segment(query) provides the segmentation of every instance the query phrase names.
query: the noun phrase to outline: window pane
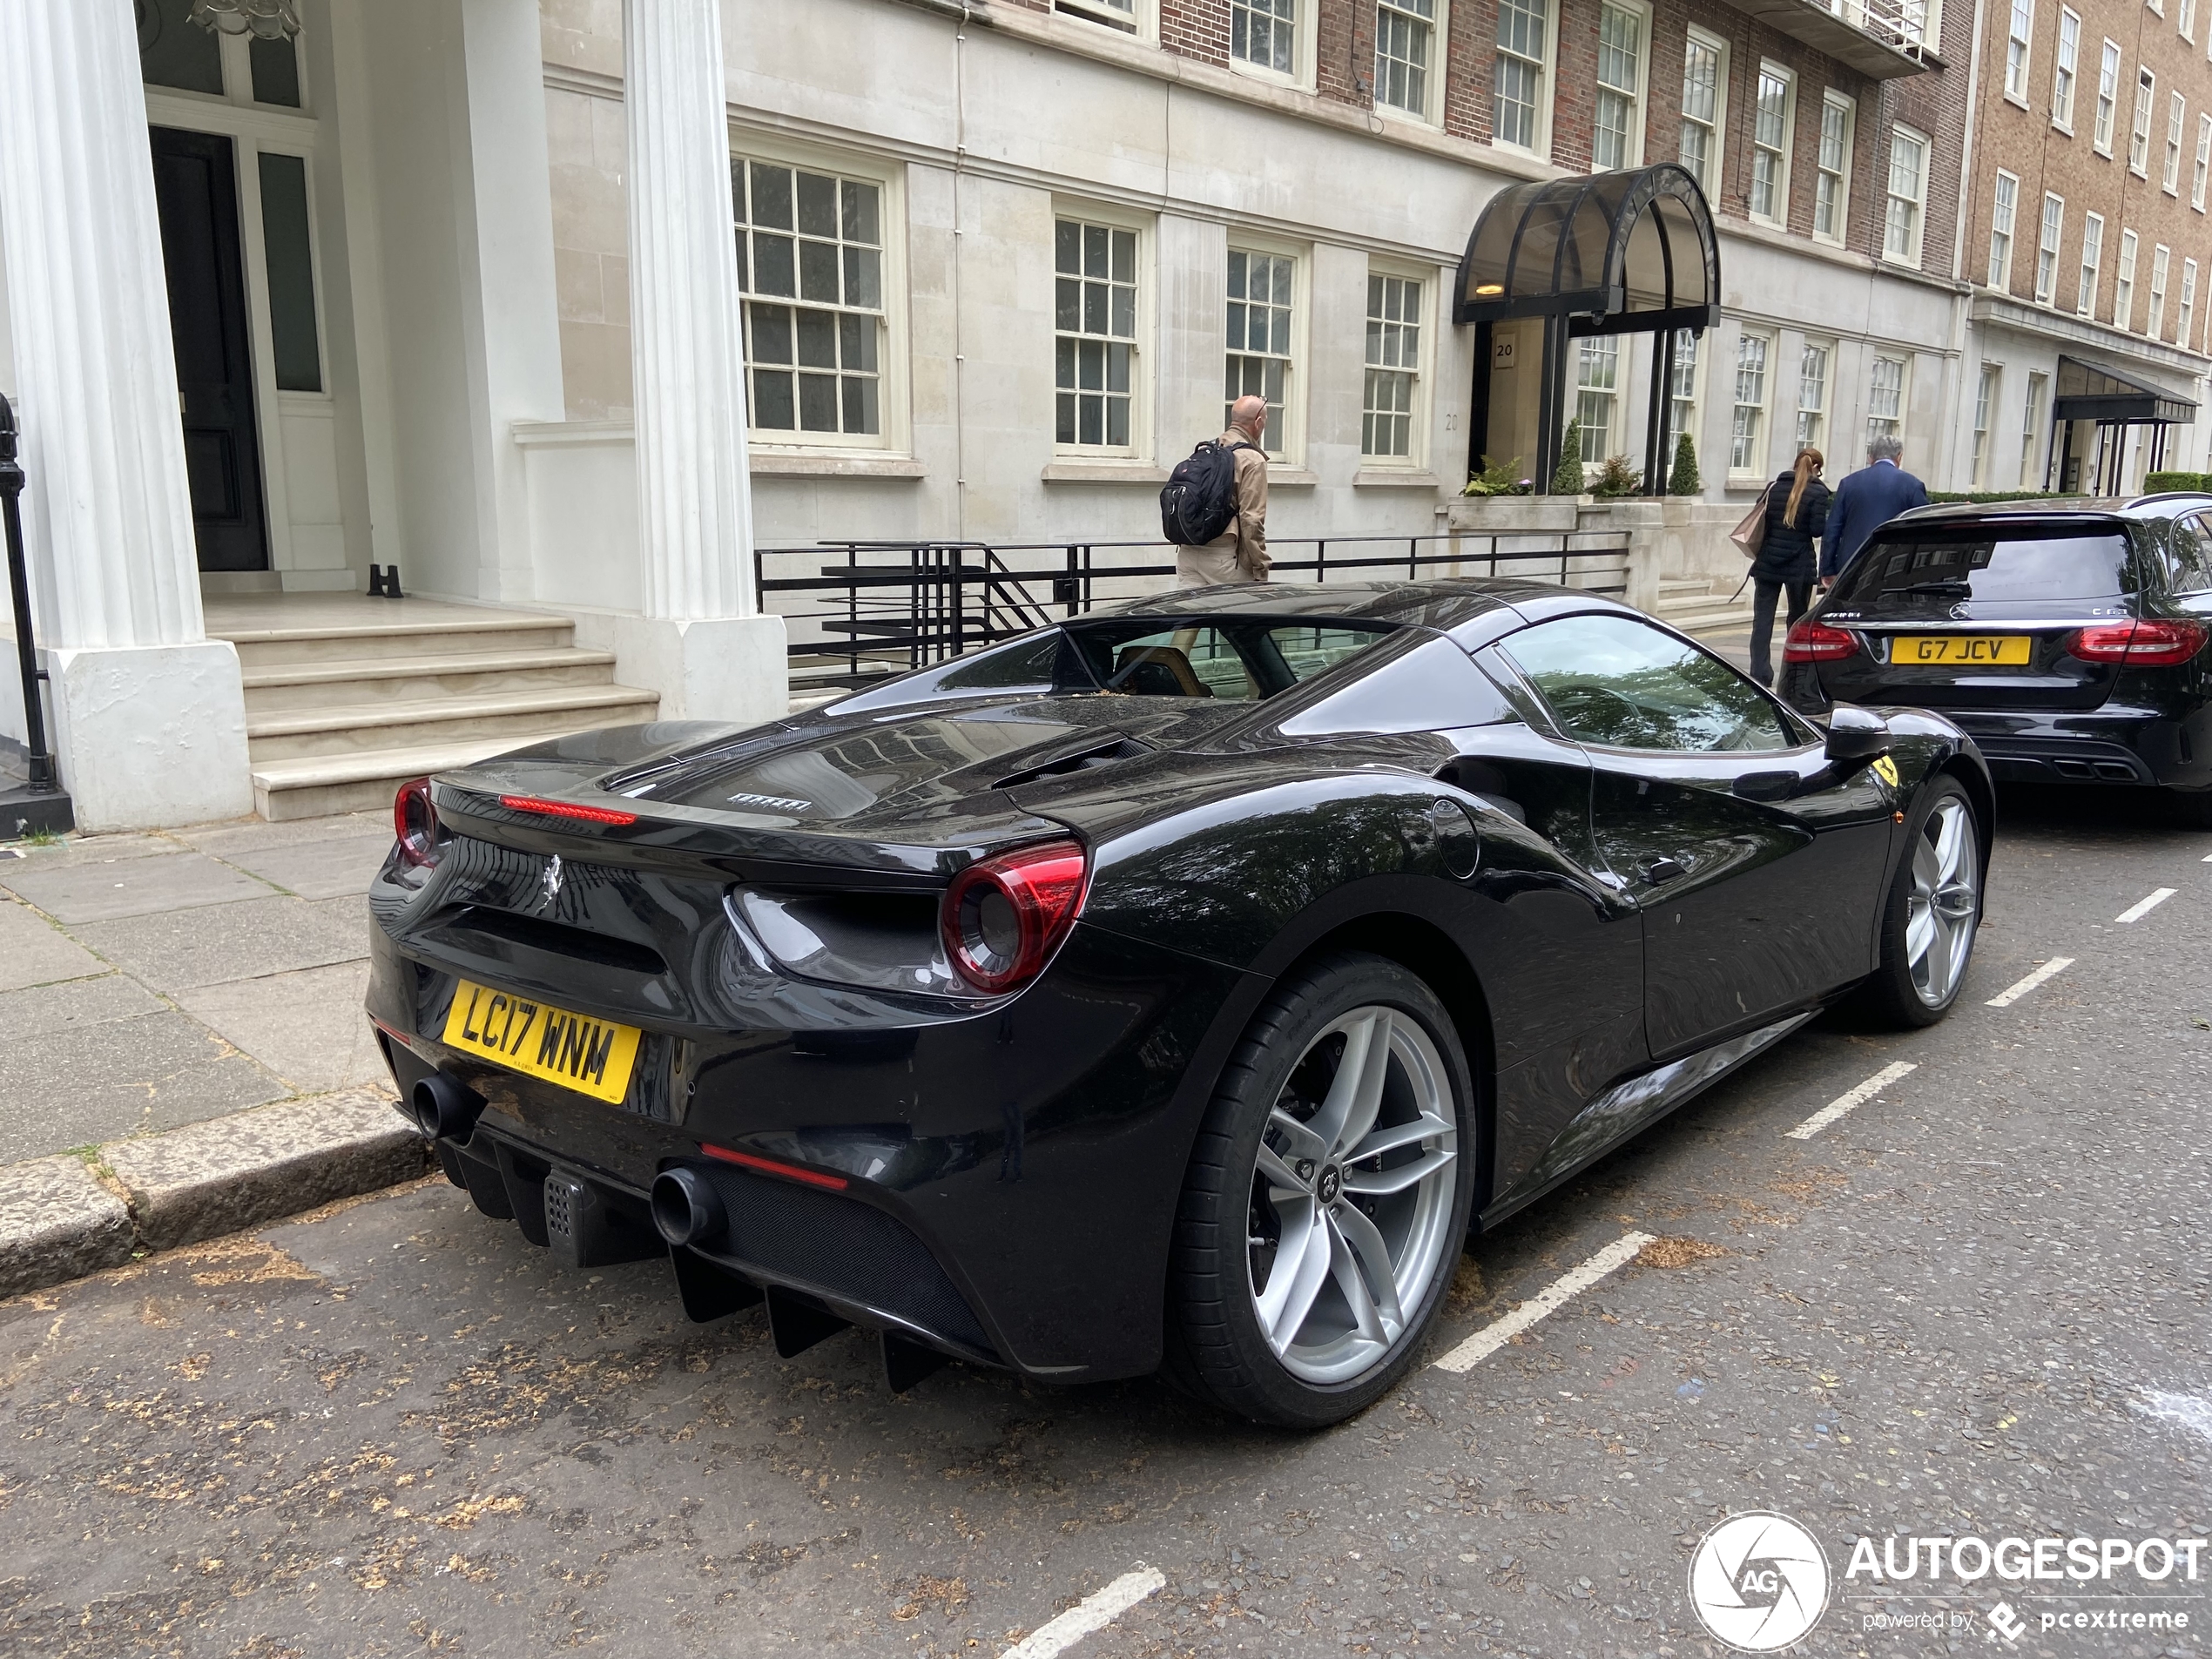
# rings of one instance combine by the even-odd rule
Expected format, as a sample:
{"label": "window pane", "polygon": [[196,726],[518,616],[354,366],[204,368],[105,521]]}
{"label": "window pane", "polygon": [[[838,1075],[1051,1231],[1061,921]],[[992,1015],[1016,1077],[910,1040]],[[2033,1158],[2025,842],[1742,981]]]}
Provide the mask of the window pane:
{"label": "window pane", "polygon": [[310,242],[309,215],[303,158],[264,152],[258,157],[275,378],[280,391],[319,392],[322,390]]}
{"label": "window pane", "polygon": [[301,99],[296,43],[289,39],[264,39],[255,36],[249,42],[248,55],[253,100],[260,104],[293,109],[300,108]]}
{"label": "window pane", "polygon": [[801,172],[797,176],[798,229],[806,235],[834,239],[839,233],[835,181],[828,177]]}
{"label": "window pane", "polygon": [[845,240],[870,245],[880,243],[879,214],[879,191],[873,185],[846,179],[841,185],[842,214],[841,227]]}
{"label": "window pane", "polygon": [[746,310],[752,324],[752,359],[755,363],[788,365],[792,361],[791,310],[784,306],[747,305]]}
{"label": "window pane", "polygon": [[797,287],[794,245],[789,237],[755,233],[753,238],[753,285],[759,293],[785,296],[794,296]]}
{"label": "window pane", "polygon": [[835,319],[832,313],[802,308],[797,314],[797,362],[803,367],[833,368],[837,367]]}
{"label": "window pane", "polygon": [[753,427],[776,430],[792,430],[796,426],[792,375],[786,372],[756,371],[753,376],[753,405],[751,414]]}
{"label": "window pane", "polygon": [[799,429],[813,432],[836,432],[839,428],[837,405],[837,379],[833,375],[801,374],[799,377]]}
{"label": "window pane", "polygon": [[800,298],[833,304],[840,299],[838,250],[833,244],[806,240],[799,242]]}
{"label": "window pane", "polygon": [[1630,749],[1704,752],[1776,750],[1790,746],[1790,736],[1775,708],[1743,675],[1695,647],[1628,617],[1592,616],[1567,618],[1527,630],[1507,640],[1505,648],[1536,686],[1567,732],[1581,741]]}
{"label": "window pane", "polygon": [[1055,227],[1055,265],[1069,273],[1055,280],[1055,442],[1063,445],[1127,448],[1132,441],[1135,368],[1133,340],[1136,332],[1136,233],[1128,229],[1060,219]]}
{"label": "window pane", "polygon": [[752,165],[752,224],[787,230],[792,227],[792,176],[789,169],[765,166],[757,162]]}
{"label": "window pane", "polygon": [[880,255],[873,248],[848,246],[844,250],[845,304],[874,310],[880,307]]}
{"label": "window pane", "polygon": [[138,7],[138,37],[143,80],[151,84],[221,96],[224,91],[219,46],[215,35],[188,20],[192,0],[144,0]]}

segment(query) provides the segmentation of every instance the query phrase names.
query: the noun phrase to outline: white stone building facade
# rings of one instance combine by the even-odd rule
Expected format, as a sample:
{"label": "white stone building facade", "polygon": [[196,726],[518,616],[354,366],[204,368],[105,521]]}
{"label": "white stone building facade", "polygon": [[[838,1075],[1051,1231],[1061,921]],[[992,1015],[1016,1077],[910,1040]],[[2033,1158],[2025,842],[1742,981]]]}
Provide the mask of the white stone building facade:
{"label": "white stone building facade", "polygon": [[[990,0],[295,0],[297,41],[194,40],[186,0],[22,0],[18,37],[0,65],[0,382],[24,423],[32,585],[61,767],[88,828],[185,822],[253,808],[255,671],[233,637],[210,637],[206,606],[362,593],[372,567],[399,567],[410,596],[556,617],[665,716],[759,719],[783,706],[786,635],[753,592],[752,549],[858,539],[1036,543],[1155,540],[1157,488],[1175,460],[1220,428],[1231,384],[1262,389],[1272,401],[1271,537],[1413,536],[1438,531],[1468,471],[1473,331],[1450,323],[1453,270],[1481,206],[1505,185],[1585,167],[1588,158],[1468,136],[1441,118],[1332,98],[1310,34],[1277,69],[1176,51],[1156,0],[1053,9]],[[1932,139],[1917,188],[1930,254],[1905,261],[1720,210],[1723,313],[1675,388],[1712,502],[1745,501],[1809,434],[1846,461],[1873,421],[1894,421],[1932,484],[1957,482],[1967,295],[1932,179],[1950,152]],[[1897,211],[1879,82],[1865,82],[1839,181],[1869,223]],[[1635,122],[1632,160],[1674,158],[1681,101],[1655,84],[1666,15],[1644,6],[1641,90],[1607,118]],[[1613,449],[1640,452],[1646,361],[1625,346],[1602,411]],[[1825,170],[1811,78],[1797,79],[1782,165]],[[1732,81],[1750,158],[1766,63],[1748,32]],[[0,743],[22,741],[23,710],[0,689]],[[179,273],[180,246],[204,255],[199,287]]]}

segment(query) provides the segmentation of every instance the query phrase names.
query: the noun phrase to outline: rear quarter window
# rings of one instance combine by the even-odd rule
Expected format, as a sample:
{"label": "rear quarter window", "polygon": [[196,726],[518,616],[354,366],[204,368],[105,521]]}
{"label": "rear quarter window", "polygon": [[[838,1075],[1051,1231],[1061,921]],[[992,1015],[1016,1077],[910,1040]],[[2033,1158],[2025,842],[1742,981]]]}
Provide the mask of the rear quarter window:
{"label": "rear quarter window", "polygon": [[2112,529],[2071,533],[2042,528],[1997,533],[1983,526],[1972,529],[1891,532],[1871,541],[1838,584],[1834,604],[1870,610],[1917,609],[1930,602],[1978,601],[2096,600],[2120,597],[2134,589],[2126,536]]}

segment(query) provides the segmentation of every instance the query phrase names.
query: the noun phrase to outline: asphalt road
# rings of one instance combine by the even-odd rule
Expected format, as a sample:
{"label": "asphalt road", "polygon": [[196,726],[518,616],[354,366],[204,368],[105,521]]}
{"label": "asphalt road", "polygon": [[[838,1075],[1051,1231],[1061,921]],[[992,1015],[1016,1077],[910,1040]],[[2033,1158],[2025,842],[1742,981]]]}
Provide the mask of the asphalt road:
{"label": "asphalt road", "polygon": [[[2205,1067],[2212,1035],[2212,843],[2148,813],[2010,798],[1967,995],[1945,1026],[1906,1037],[1818,1022],[1468,1253],[1436,1355],[1635,1230],[1660,1241],[1460,1375],[1428,1365],[1359,1420],[1308,1439],[1229,1426],[1150,1382],[1049,1392],[957,1366],[894,1399],[855,1335],[779,1361],[757,1313],[693,1328],[654,1264],[569,1276],[440,1182],[406,1189],[0,1306],[0,1645],[7,1655],[705,1654],[990,1654],[1146,1564],[1166,1583],[1070,1650],[1083,1659],[1164,1653],[1685,1655],[1721,1651],[1696,1626],[1685,1581],[1696,1541],[1732,1510],[1780,1510],[1811,1529],[1834,1575],[1833,1602],[1800,1652],[2197,1654],[2212,1623],[2212,1575],[2089,1581],[1885,1586],[1844,1572],[1858,1535],[2190,1537],[2212,1527],[2212,1364]],[[2047,1615],[2187,1613],[2187,1630],[2045,1629]],[[1785,1132],[1896,1062],[1915,1067],[1808,1141]],[[2073,964],[2002,1009],[1985,1001],[2059,955]],[[1944,1631],[1869,1628],[1877,1617],[1934,1613]],[[2011,1642],[1986,1622],[2001,1595],[2022,1622]],[[2115,921],[2160,887],[2175,894],[2134,921]]]}

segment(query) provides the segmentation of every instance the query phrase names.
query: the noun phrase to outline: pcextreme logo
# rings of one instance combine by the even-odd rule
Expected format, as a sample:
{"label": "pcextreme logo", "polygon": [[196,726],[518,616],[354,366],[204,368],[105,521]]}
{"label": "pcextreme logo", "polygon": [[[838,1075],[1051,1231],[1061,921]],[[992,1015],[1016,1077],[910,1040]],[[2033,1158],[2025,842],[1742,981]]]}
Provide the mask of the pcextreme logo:
{"label": "pcextreme logo", "polygon": [[1699,1620],[1712,1637],[1741,1652],[1774,1652],[1797,1642],[1818,1622],[1829,1602],[1831,1573],[1824,1551],[1809,1530],[1790,1517],[1769,1512],[1750,1512],[1731,1515],[1710,1530],[1696,1548],[1689,1568],[1689,1597]]}

